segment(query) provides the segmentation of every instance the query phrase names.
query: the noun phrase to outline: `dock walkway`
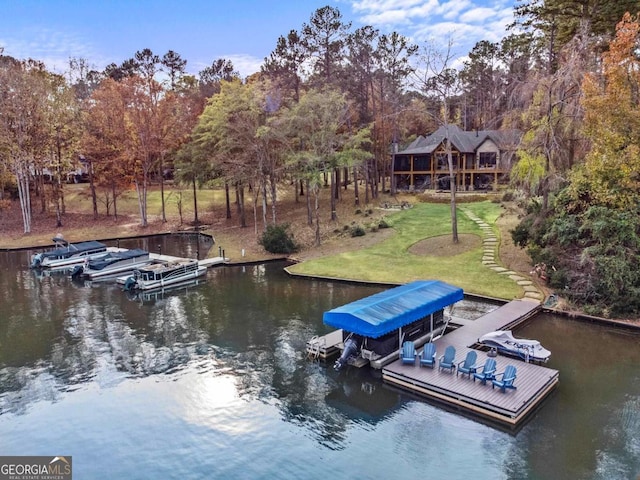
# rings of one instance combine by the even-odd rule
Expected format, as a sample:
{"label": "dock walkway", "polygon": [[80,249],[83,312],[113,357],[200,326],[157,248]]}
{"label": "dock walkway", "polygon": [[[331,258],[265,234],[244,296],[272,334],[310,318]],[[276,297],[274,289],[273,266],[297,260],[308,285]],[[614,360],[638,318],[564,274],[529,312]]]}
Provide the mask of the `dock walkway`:
{"label": "dock walkway", "polygon": [[[150,253],[149,256],[153,261],[158,262],[170,263],[183,262],[192,260],[192,259],[174,256],[152,253]],[[198,260],[198,264],[201,266],[209,267],[223,264],[228,263],[228,259],[224,257],[217,256],[203,259],[202,260]]]}
{"label": "dock walkway", "polygon": [[[516,389],[503,392],[497,388],[493,388],[489,381],[485,385],[467,376],[450,371],[420,367],[418,361],[413,365],[404,365],[398,360],[383,368],[383,379],[392,384],[446,404],[512,427],[518,425],[553,389],[559,381],[559,371],[539,365],[525,362],[515,358],[497,355],[497,373],[503,372],[507,365],[513,365],[517,368]],[[510,329],[534,315],[540,308],[540,304],[529,301],[514,300],[473,321],[466,322],[458,328],[434,341],[438,358],[443,354],[446,347],[452,345],[456,350],[456,364],[464,360],[468,351],[473,348],[480,336],[491,331],[503,329]],[[484,365],[488,352],[477,349],[477,365]]]}

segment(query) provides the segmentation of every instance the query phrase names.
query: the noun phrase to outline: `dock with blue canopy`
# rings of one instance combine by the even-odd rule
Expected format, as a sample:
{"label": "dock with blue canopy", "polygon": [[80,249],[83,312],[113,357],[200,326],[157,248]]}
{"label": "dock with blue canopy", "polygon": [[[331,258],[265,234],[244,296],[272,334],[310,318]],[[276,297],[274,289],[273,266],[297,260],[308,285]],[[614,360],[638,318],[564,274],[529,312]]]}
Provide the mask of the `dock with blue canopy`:
{"label": "dock with blue canopy", "polygon": [[[393,288],[333,309],[324,313],[323,323],[339,330],[321,337],[315,337],[307,343],[307,351],[311,357],[327,358],[341,349],[343,352],[338,362],[342,365],[343,357],[350,357],[349,364],[359,366],[369,363],[373,368],[379,369],[396,358],[397,352],[404,340],[411,340],[418,346],[444,332],[447,326],[443,316],[444,309],[463,299],[464,294],[462,289],[437,280],[419,280]],[[347,348],[360,352],[357,356],[351,355]]]}
{"label": "dock with blue canopy", "polygon": [[324,313],[323,322],[328,325],[366,337],[377,338],[428,316],[463,299],[464,294],[462,289],[437,280],[419,280],[387,290],[333,309]]}
{"label": "dock with blue canopy", "polygon": [[[403,341],[412,341],[416,350],[429,341],[438,353],[453,349],[454,357],[452,364],[459,364],[469,351],[475,351],[478,365],[483,365],[491,353],[477,345],[477,339],[487,332],[514,328],[532,318],[540,309],[540,303],[521,300],[511,301],[480,317],[463,324],[456,323],[448,332],[449,319],[443,320],[443,310],[464,298],[463,289],[439,281],[420,280],[381,292],[325,312],[323,316],[324,323],[339,330],[307,342],[307,351],[315,358],[324,358],[343,350],[334,367],[340,369],[347,365],[358,367],[368,365],[382,370],[382,379],[393,386],[434,400],[511,429],[521,426],[558,384],[559,371],[510,358],[497,357],[497,368],[503,376],[508,366],[517,366],[518,378],[517,388],[505,393],[488,381],[489,386],[439,368],[423,368],[420,362],[403,362],[399,355]],[[354,336],[359,336],[358,344],[354,346]]]}

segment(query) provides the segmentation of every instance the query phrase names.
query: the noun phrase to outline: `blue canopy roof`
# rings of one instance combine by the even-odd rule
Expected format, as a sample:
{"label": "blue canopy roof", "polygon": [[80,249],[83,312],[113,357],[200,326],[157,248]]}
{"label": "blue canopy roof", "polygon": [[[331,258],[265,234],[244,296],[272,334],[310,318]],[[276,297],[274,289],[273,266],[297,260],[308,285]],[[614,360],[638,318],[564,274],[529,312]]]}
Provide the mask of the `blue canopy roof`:
{"label": "blue canopy roof", "polygon": [[364,336],[376,338],[427,316],[445,307],[463,299],[463,290],[459,288],[440,281],[432,280],[423,280],[413,282],[381,292],[331,310],[324,313],[323,320],[325,324]]}

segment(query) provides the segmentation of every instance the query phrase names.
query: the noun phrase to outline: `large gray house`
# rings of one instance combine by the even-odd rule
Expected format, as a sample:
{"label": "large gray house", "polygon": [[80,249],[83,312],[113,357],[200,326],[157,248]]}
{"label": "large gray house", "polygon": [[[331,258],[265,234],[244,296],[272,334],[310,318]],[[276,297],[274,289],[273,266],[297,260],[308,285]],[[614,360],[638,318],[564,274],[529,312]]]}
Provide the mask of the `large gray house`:
{"label": "large gray house", "polygon": [[454,173],[458,190],[474,190],[495,188],[498,184],[508,182],[508,175],[515,158],[515,153],[522,134],[515,130],[499,130],[465,131],[454,125],[440,128],[426,137],[420,136],[405,149],[394,155],[393,178],[397,190],[421,191],[428,189],[449,189],[450,179],[445,144],[447,130],[451,141]]}

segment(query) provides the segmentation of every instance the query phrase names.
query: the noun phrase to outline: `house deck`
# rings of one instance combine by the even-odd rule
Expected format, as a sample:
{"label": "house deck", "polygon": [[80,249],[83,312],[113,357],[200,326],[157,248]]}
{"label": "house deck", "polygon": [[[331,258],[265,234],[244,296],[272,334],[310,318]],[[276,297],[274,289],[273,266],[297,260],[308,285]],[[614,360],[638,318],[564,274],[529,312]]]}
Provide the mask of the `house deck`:
{"label": "house deck", "polygon": [[[510,364],[517,367],[516,390],[507,389],[504,394],[499,388],[493,388],[489,381],[486,385],[465,376],[436,368],[420,367],[418,361],[413,365],[403,365],[399,359],[383,368],[383,379],[394,385],[428,397],[454,407],[512,427],[517,426],[552,391],[559,381],[559,371],[543,366],[525,362],[516,358],[499,355],[496,357],[498,374]],[[539,310],[539,304],[527,301],[515,300],[473,321],[466,322],[458,328],[434,341],[438,358],[443,354],[446,347],[452,345],[456,350],[456,363],[463,361],[469,349],[477,349],[477,365],[483,365],[489,353],[476,348],[477,339],[484,334],[496,330],[512,328],[529,318]]]}

